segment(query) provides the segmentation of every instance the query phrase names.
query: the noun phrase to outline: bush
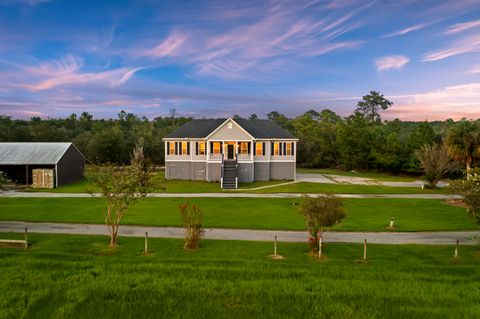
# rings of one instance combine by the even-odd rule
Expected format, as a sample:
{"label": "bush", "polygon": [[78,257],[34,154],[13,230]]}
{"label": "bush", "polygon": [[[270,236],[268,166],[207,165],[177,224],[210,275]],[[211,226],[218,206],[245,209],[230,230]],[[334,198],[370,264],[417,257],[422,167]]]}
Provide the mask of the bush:
{"label": "bush", "polygon": [[450,187],[451,192],[461,195],[465,204],[467,208],[468,213],[480,224],[480,174],[476,174],[467,176],[467,179],[463,180],[457,180],[451,183],[449,189]]}
{"label": "bush", "polygon": [[204,236],[205,232],[203,226],[203,212],[198,206],[194,205],[190,206],[188,202],[179,207],[180,213],[182,217],[184,229],[185,241],[184,248],[189,250],[198,249],[200,241]]}

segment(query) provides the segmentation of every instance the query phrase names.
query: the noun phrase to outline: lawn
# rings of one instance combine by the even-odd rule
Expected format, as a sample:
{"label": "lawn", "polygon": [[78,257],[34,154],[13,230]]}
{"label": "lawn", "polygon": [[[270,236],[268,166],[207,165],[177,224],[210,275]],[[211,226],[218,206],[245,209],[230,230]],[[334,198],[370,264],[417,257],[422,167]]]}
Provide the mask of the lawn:
{"label": "lawn", "polygon": [[[152,179],[155,185],[154,192],[181,193],[217,193],[222,192],[219,182],[196,181],[186,180],[166,180],[164,176],[164,171],[159,171]],[[34,192],[72,193],[98,192],[98,189],[91,184],[86,178],[85,180],[78,182],[62,186],[62,187],[51,189],[27,189],[27,191]],[[256,181],[258,182],[244,183],[239,183],[239,190],[245,191],[252,188],[263,186],[267,186],[285,183],[285,181]]]}
{"label": "lawn", "polygon": [[[327,259],[321,262],[307,255],[303,243],[279,243],[279,253],[285,256],[284,260],[271,260],[267,256],[272,253],[272,243],[258,242],[204,241],[199,251],[183,252],[181,239],[149,239],[152,255],[142,256],[143,238],[120,238],[120,247],[115,250],[106,249],[107,237],[30,234],[31,246],[28,250],[7,248],[0,248],[0,318],[161,318],[423,318],[476,318],[480,312],[478,283],[480,279],[480,259],[477,247],[460,247],[460,260],[453,260],[453,247],[369,245],[369,264],[357,263],[362,253],[361,245],[345,244],[328,244],[323,248]],[[0,234],[2,238],[19,236],[14,234]]]}
{"label": "lawn", "polygon": [[[397,231],[473,230],[479,228],[468,215],[465,209],[448,205],[439,200],[399,199],[345,199],[346,218],[333,229],[340,231],[386,231],[391,216],[395,217]],[[300,199],[238,198],[193,198],[189,202],[199,205],[205,214],[204,225],[209,227],[304,230],[304,221],[298,210]],[[101,210],[103,198],[0,198],[0,220],[36,221],[98,223],[104,222]],[[167,226],[180,226],[180,216],[177,207],[188,199],[182,198],[146,198],[133,207],[122,220],[124,224]]]}
{"label": "lawn", "polygon": [[376,185],[363,185],[341,184],[327,184],[307,182],[301,182],[283,185],[261,189],[254,191],[257,193],[315,193],[330,192],[338,194],[442,194],[446,193],[446,189],[422,189],[419,187],[396,187]]}
{"label": "lawn", "polygon": [[410,182],[420,180],[423,178],[417,176],[401,175],[393,175],[386,173],[381,173],[373,171],[348,171],[336,169],[320,168],[297,168],[297,173],[321,174],[328,175],[336,175],[354,177],[367,178],[379,181],[405,182]]}

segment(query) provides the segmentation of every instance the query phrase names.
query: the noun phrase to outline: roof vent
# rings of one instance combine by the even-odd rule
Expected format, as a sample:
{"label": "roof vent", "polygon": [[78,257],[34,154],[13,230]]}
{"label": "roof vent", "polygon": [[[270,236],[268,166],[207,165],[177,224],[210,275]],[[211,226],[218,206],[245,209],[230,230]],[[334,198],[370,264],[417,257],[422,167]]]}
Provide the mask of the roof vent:
{"label": "roof vent", "polygon": [[232,129],[233,127],[232,123],[230,122],[229,122],[227,127],[229,128],[227,129]]}

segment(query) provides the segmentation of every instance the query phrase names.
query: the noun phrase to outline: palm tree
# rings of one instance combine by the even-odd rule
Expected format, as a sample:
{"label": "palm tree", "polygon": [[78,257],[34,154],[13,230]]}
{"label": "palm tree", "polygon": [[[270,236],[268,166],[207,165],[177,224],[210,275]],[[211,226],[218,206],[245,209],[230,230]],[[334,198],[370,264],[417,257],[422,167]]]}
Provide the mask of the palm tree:
{"label": "palm tree", "polygon": [[470,176],[471,166],[476,156],[480,156],[480,128],[478,123],[464,119],[451,128],[447,136],[446,142],[449,154],[455,159],[466,164],[467,176]]}

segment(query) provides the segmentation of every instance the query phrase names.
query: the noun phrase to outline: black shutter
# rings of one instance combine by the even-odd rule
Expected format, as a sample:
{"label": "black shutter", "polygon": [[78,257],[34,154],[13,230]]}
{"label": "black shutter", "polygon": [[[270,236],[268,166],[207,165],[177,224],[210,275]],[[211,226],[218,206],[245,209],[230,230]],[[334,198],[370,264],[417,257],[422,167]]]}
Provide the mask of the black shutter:
{"label": "black shutter", "polygon": [[210,153],[213,153],[213,142],[210,142]]}
{"label": "black shutter", "polygon": [[190,155],[190,142],[187,142],[187,155]]}
{"label": "black shutter", "polygon": [[220,142],[220,153],[223,154],[223,142]]}
{"label": "black shutter", "polygon": [[178,142],[175,142],[175,155],[178,155]]}
{"label": "black shutter", "polygon": [[167,144],[166,148],[167,146],[167,155],[170,155],[170,142],[165,143]]}
{"label": "black shutter", "polygon": [[256,153],[256,142],[253,142],[253,152],[254,156],[258,155]]}
{"label": "black shutter", "polygon": [[280,156],[283,155],[283,150],[282,152],[283,145],[284,144],[280,142],[279,145],[279,154]]}
{"label": "black shutter", "polygon": [[283,155],[287,155],[286,152],[287,154],[286,149],[286,142],[282,143],[284,144],[283,149]]}
{"label": "black shutter", "polygon": [[271,155],[274,155],[274,144],[275,143],[271,142]]}
{"label": "black shutter", "polygon": [[195,155],[197,155],[198,157],[199,153],[199,142],[195,142],[197,143],[195,144],[196,146],[196,148]]}
{"label": "black shutter", "polygon": [[248,142],[248,154],[251,154],[251,142]]}
{"label": "black shutter", "polygon": [[264,141],[262,144],[262,155],[265,156],[265,151],[266,145]]}
{"label": "black shutter", "polygon": [[294,145],[295,145],[292,141],[291,146],[291,155],[294,156],[295,155],[294,150]]}

